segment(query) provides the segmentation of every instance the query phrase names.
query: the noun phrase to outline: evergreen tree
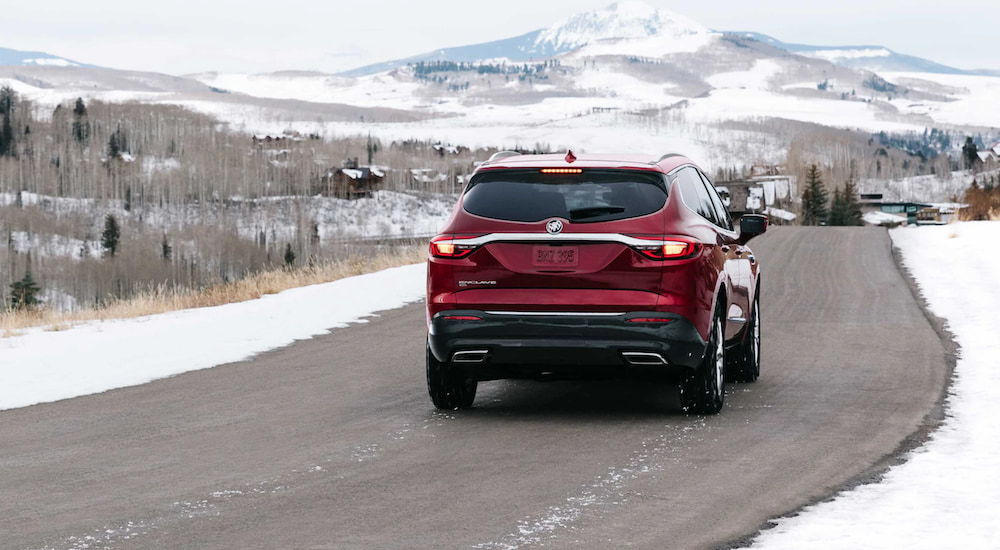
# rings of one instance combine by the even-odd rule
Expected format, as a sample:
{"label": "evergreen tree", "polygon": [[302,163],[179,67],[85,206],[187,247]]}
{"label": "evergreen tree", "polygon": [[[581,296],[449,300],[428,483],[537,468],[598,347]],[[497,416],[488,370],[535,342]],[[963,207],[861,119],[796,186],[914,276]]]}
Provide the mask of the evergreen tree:
{"label": "evergreen tree", "polygon": [[110,159],[118,158],[121,154],[130,152],[126,131],[119,125],[114,132],[110,135],[107,147],[107,157]]}
{"label": "evergreen tree", "polygon": [[844,225],[851,226],[862,226],[863,222],[860,202],[855,184],[852,180],[848,180],[845,184],[842,196],[844,203]]}
{"label": "evergreen tree", "polygon": [[77,98],[73,111],[74,119],[72,126],[72,132],[74,140],[82,146],[86,147],[89,143],[91,129],[89,121],[87,118],[87,110],[82,98]]}
{"label": "evergreen tree", "polygon": [[106,255],[114,257],[118,250],[120,238],[120,226],[116,219],[112,214],[108,214],[105,219],[105,227],[102,236],[101,243]]}
{"label": "evergreen tree", "polygon": [[30,271],[27,271],[23,279],[11,284],[10,308],[16,310],[34,309],[40,302],[37,297],[40,292],[40,288],[35,282]]}
{"label": "evergreen tree", "polygon": [[165,261],[169,262],[172,258],[172,248],[169,244],[166,236],[164,233],[161,245],[161,258]]}
{"label": "evergreen tree", "polygon": [[83,117],[87,116],[87,112],[85,104],[83,100],[78,97],[75,103],[73,113],[75,117]]}
{"label": "evergreen tree", "polygon": [[835,187],[828,217],[827,224],[831,226],[842,226],[846,225],[845,221],[846,217],[846,206],[843,195],[840,189]]}
{"label": "evergreen tree", "polygon": [[12,123],[12,120],[16,102],[15,99],[15,92],[9,87],[0,88],[0,118],[2,118],[2,122],[0,122],[0,157],[6,156],[11,157],[16,156],[16,138]]}
{"label": "evergreen tree", "polygon": [[287,267],[292,267],[294,264],[296,258],[296,254],[294,252],[290,243],[286,243],[286,249],[284,255],[284,260]]}
{"label": "evergreen tree", "polygon": [[975,167],[975,163],[978,156],[978,148],[972,137],[967,137],[963,149],[963,157],[966,169],[972,169]]}
{"label": "evergreen tree", "polygon": [[806,182],[807,186],[803,193],[802,199],[803,203],[803,225],[819,225],[826,221],[828,213],[828,194],[823,185],[822,178],[822,174],[817,165],[813,163],[810,167],[807,173]]}
{"label": "evergreen tree", "polygon": [[121,151],[121,146],[119,140],[119,136],[118,131],[114,131],[111,135],[109,139],[107,150],[107,155],[109,159],[115,159],[120,155]]}

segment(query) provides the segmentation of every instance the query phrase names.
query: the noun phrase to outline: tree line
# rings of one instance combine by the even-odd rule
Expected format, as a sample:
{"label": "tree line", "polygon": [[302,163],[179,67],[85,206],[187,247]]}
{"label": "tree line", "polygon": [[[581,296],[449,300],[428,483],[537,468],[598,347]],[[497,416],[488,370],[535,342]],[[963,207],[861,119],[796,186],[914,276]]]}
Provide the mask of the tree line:
{"label": "tree line", "polygon": [[[0,301],[5,307],[32,305],[31,296],[61,310],[95,306],[157,287],[198,288],[245,277],[263,270],[337,259],[358,249],[337,236],[358,229],[329,224],[320,228],[314,199],[323,177],[347,160],[361,157],[384,168],[383,190],[426,192],[456,192],[458,178],[473,171],[475,159],[490,155],[494,150],[442,152],[431,142],[414,141],[384,143],[374,138],[301,136],[290,130],[272,139],[260,139],[226,126],[211,117],[176,106],[75,100],[45,110],[6,87],[0,90]],[[410,172],[418,168],[443,177],[418,180]]]}

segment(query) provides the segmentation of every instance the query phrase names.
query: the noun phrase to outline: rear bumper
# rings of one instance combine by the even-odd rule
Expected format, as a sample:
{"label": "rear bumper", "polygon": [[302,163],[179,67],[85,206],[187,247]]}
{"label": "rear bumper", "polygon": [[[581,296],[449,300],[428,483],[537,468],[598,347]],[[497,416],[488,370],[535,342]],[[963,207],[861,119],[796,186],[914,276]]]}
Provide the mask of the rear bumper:
{"label": "rear bumper", "polygon": [[[428,338],[431,351],[438,360],[461,365],[481,380],[512,378],[530,378],[545,375],[560,377],[630,377],[646,375],[676,375],[698,367],[707,346],[692,323],[682,315],[662,312],[635,312],[624,314],[576,314],[491,312],[472,310],[451,310],[438,313],[431,318]],[[641,318],[668,318],[668,323],[636,323],[628,320]]]}

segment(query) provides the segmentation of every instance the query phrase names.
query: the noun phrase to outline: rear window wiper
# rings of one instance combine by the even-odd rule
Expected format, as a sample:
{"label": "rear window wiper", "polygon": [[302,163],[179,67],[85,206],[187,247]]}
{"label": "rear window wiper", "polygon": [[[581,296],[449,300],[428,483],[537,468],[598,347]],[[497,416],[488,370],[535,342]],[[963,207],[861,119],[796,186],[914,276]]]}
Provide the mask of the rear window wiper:
{"label": "rear window wiper", "polygon": [[606,205],[574,209],[569,211],[570,217],[572,219],[580,219],[605,215],[621,213],[625,211],[625,207]]}

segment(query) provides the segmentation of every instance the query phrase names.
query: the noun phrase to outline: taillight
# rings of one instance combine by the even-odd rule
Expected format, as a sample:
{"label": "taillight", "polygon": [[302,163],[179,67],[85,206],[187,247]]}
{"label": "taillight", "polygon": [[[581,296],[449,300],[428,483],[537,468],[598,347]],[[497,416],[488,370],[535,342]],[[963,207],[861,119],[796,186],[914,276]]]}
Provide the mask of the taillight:
{"label": "taillight", "polygon": [[459,259],[468,256],[477,246],[463,241],[461,238],[454,238],[446,236],[441,236],[433,239],[430,243],[430,254],[435,257],[454,259]]}
{"label": "taillight", "polygon": [[442,317],[446,320],[465,321],[482,321],[481,317],[469,315],[452,315],[448,316]]}
{"label": "taillight", "polygon": [[582,169],[563,169],[557,168],[555,169],[541,169],[541,174],[554,175],[563,175],[580,174],[584,173]]}
{"label": "taillight", "polygon": [[635,249],[650,259],[662,260],[684,259],[696,256],[700,249],[700,244],[692,241],[680,240],[670,239],[672,240],[659,240],[648,245],[643,245],[635,246]]}

